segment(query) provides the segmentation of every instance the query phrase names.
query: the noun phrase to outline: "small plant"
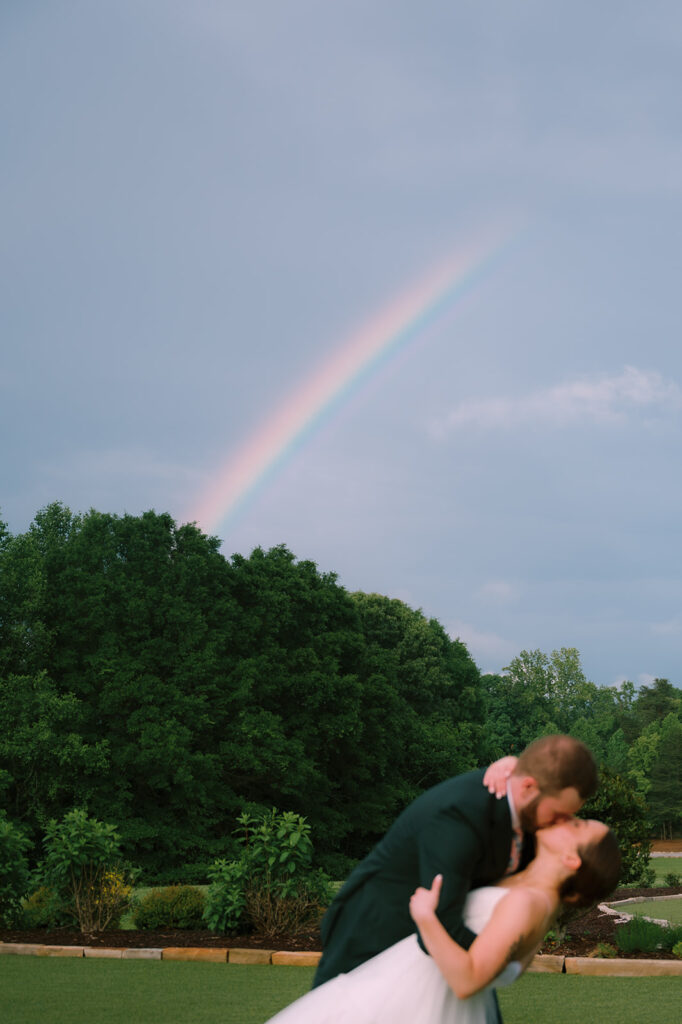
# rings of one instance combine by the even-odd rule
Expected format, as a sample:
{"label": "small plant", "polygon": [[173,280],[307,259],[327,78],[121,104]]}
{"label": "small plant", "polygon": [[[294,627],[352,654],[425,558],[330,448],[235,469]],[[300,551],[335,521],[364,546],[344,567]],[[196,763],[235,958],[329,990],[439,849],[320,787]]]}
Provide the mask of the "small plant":
{"label": "small plant", "polygon": [[636,915],[627,923],[618,927],[615,934],[616,945],[623,952],[652,952],[660,948],[665,948],[665,941],[671,929]]}
{"label": "small plant", "polygon": [[82,933],[87,937],[108,927],[115,927],[130,903],[134,873],[122,865],[119,839],[114,826],[87,817],[86,811],[77,809],[68,813],[60,823],[53,821],[47,827],[44,842],[46,854],[41,870],[41,878],[44,885],[51,889],[64,908],[77,922]]}
{"label": "small plant", "polygon": [[678,941],[672,948],[672,953],[677,957],[682,959],[682,941]]}
{"label": "small plant", "polygon": [[0,923],[11,926],[22,916],[22,900],[25,896],[29,885],[29,868],[26,854],[31,844],[20,829],[0,813]]}
{"label": "small plant", "polygon": [[669,872],[664,876],[664,880],[666,887],[680,887],[680,875],[675,872]]}
{"label": "small plant", "polygon": [[617,949],[611,944],[607,942],[599,942],[595,948],[589,954],[590,957],[601,958],[607,958],[609,959],[617,957],[618,953]]}
{"label": "small plant", "polygon": [[135,927],[141,929],[175,928],[182,929],[202,928],[206,900],[202,891],[194,886],[180,885],[151,890],[135,900],[133,910],[133,922]]}
{"label": "small plant", "polygon": [[212,866],[205,919],[211,929],[230,932],[240,929],[257,930],[268,937],[285,931],[294,932],[318,920],[332,896],[331,883],[324,873],[311,867],[313,850],[309,826],[303,817],[292,812],[279,812],[273,808],[271,812],[258,819],[246,814],[240,816],[237,836],[242,848],[241,858],[233,862],[219,861]]}

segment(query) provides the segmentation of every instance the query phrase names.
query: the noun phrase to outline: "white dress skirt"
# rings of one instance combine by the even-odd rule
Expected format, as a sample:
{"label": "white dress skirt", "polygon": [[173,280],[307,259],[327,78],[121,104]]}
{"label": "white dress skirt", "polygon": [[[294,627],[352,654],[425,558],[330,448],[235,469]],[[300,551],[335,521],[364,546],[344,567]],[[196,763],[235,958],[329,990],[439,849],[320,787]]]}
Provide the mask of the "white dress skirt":
{"label": "white dress skirt", "polygon": [[[488,1024],[499,1019],[492,990],[511,983],[522,972],[519,963],[511,963],[489,987],[466,999],[459,999],[447,984],[435,963],[419,946],[416,934],[408,936],[346,974],[342,974],[314,989],[273,1017],[268,1024]],[[509,891],[496,887],[483,887],[469,892],[464,911],[464,921],[473,932],[479,933],[488,921],[496,904]]]}

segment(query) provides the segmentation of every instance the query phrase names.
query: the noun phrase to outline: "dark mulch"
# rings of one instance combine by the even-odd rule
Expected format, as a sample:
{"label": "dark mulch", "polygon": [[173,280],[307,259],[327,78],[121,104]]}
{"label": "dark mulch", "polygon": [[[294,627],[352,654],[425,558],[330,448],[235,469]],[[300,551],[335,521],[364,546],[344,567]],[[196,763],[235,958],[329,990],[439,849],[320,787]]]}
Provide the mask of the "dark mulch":
{"label": "dark mulch", "polygon": [[[0,941],[72,946],[83,945],[103,947],[179,947],[254,948],[275,950],[316,951],[321,949],[319,929],[314,929],[294,935],[265,936],[256,934],[232,936],[221,936],[206,930],[175,930],[143,931],[119,930],[100,933],[87,941],[80,932],[70,929],[14,931],[0,929]],[[560,944],[546,944],[539,952],[575,956],[595,955],[598,943],[603,942],[615,946],[615,917],[600,913],[596,908],[569,924],[569,936]],[[682,894],[682,887],[662,889],[618,889],[613,895],[612,900],[631,898]],[[669,952],[628,954],[630,958],[670,959]]]}
{"label": "dark mulch", "polygon": [[[615,944],[616,920],[614,916],[605,914],[594,908],[586,914],[570,922],[567,927],[567,934],[561,945],[546,944],[541,947],[539,953],[553,953],[569,956],[583,956],[598,955],[597,947],[599,943],[607,943],[617,949]],[[654,896],[665,896],[682,894],[682,886],[672,888],[638,889],[631,888],[616,890],[608,902],[637,897],[650,898]],[[646,959],[671,959],[671,955],[668,951],[625,953],[618,952],[618,956],[631,959],[641,958]]]}

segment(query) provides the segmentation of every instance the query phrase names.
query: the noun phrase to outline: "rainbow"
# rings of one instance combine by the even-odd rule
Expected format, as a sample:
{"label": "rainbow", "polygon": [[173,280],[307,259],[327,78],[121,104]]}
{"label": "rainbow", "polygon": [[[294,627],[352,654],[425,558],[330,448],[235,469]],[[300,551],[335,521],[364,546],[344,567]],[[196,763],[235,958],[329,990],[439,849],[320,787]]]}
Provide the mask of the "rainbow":
{"label": "rainbow", "polygon": [[207,532],[215,532],[219,527],[229,525],[248,499],[277,472],[316,424],[334,407],[400,350],[422,333],[477,281],[493,260],[508,244],[507,238],[501,243],[479,243],[442,265],[404,292],[339,346],[325,362],[301,384],[240,448],[235,451],[217,473],[213,482],[196,501],[189,518]]}

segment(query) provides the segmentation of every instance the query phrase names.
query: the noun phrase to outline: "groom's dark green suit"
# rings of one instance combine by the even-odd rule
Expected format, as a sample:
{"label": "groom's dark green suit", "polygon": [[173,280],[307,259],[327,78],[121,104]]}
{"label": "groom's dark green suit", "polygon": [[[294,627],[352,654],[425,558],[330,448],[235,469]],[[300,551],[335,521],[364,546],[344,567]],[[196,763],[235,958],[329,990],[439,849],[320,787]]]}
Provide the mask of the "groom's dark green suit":
{"label": "groom's dark green suit", "polygon": [[408,909],[409,899],[417,886],[430,887],[436,874],[443,874],[443,884],[437,914],[451,936],[467,949],[475,937],[462,922],[463,905],[470,889],[494,882],[503,876],[508,866],[512,837],[510,809],[506,798],[498,800],[483,785],[483,770],[477,770],[442,782],[421,795],[400,815],[382,840],[354,870],[332,903],[322,922],[323,955],[314,980],[315,987],[341,973],[347,972],[416,930]]}

